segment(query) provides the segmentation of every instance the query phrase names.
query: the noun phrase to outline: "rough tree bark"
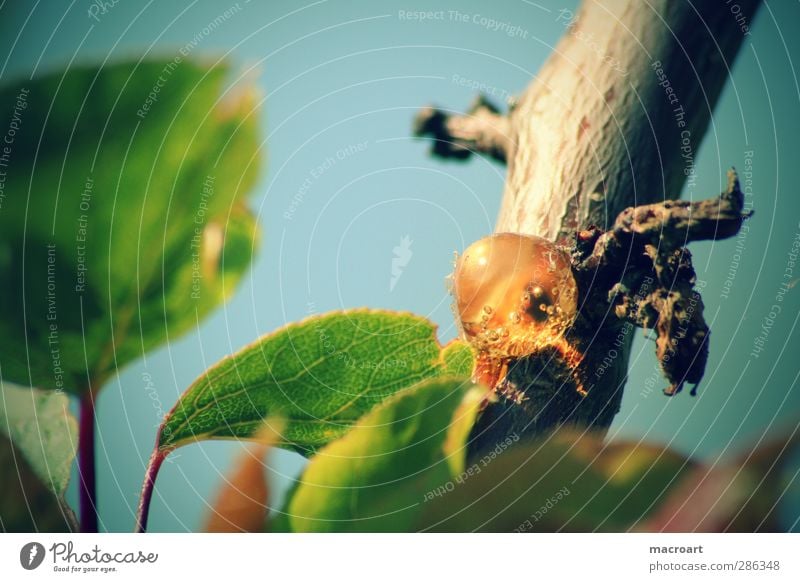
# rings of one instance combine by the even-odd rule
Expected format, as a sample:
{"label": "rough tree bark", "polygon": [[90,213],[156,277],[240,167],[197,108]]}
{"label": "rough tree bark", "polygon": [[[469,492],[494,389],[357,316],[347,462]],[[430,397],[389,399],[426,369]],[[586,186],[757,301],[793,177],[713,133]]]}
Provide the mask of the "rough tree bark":
{"label": "rough tree bark", "polygon": [[575,15],[561,11],[557,21],[565,26],[565,35],[533,81],[506,115],[480,97],[466,116],[452,116],[431,107],[419,112],[415,133],[434,137],[433,154],[463,160],[475,151],[508,163],[508,174],[496,230],[541,236],[571,247],[580,295],[580,312],[570,339],[584,354],[578,373],[587,395],[575,389],[574,371],[565,370],[556,352],[538,353],[512,363],[506,380],[525,398],[500,398],[486,408],[475,431],[475,450],[482,449],[507,434],[536,435],[568,422],[605,431],[619,409],[627,372],[633,325],[655,329],[667,395],[679,391],[684,382],[696,384],[702,377],[709,339],[688,251],[681,247],[692,240],[725,238],[736,233],[746,213],[734,173],[721,197],[697,204],[673,203],[686,183],[694,181],[694,159],[736,55],[745,40],[742,24],[750,25],[760,0],[737,0],[735,11],[725,0],[586,0]]}

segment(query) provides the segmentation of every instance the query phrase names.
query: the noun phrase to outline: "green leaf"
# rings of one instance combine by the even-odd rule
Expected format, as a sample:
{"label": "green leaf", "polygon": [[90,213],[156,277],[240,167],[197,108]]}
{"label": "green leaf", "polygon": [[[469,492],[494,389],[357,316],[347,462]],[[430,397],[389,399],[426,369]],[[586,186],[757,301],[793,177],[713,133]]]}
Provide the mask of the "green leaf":
{"label": "green leaf", "polygon": [[361,309],[315,316],[267,335],[210,368],[186,390],[162,426],[157,446],[165,451],[189,442],[213,438],[251,438],[268,416],[279,416],[287,421],[280,445],[307,455],[343,434],[364,414],[388,397],[428,378],[448,373],[434,325],[425,319],[414,315]]}
{"label": "green leaf", "polygon": [[88,388],[87,376],[97,387],[119,367],[187,331],[230,295],[248,267],[258,238],[254,215],[246,208],[246,196],[255,184],[258,168],[258,127],[253,89],[243,87],[226,90],[227,66],[181,59],[75,68],[0,89],[0,122],[17,127],[7,155],[0,211],[0,278],[12,282],[0,297],[0,362],[4,377],[21,384],[79,392]]}
{"label": "green leaf", "polygon": [[431,500],[416,527],[428,531],[624,531],[642,522],[668,495],[671,489],[685,480],[694,465],[684,458],[665,449],[638,443],[619,443],[604,445],[600,436],[563,432],[544,440],[516,445],[513,434],[492,449],[481,453],[469,461],[462,480],[454,488]]}
{"label": "green leaf", "polygon": [[450,454],[463,455],[463,450],[453,450],[453,445],[463,434],[461,416],[473,420],[484,390],[477,387],[464,399],[472,383],[466,378],[442,377],[427,380],[389,399],[361,419],[345,436],[322,449],[310,462],[284,508],[277,527],[293,531],[408,531],[420,518],[428,494],[451,480],[453,465],[448,458]]}
{"label": "green leaf", "polygon": [[459,340],[454,340],[447,344],[443,350],[442,354],[448,374],[460,376],[471,376],[474,366],[474,354],[471,347],[466,343]]}
{"label": "green leaf", "polygon": [[68,410],[68,401],[64,394],[11,386],[4,382],[0,388],[0,470],[2,474],[0,481],[0,529],[7,531],[67,531],[74,528],[74,516],[62,499],[68,482],[77,440],[77,423]]}

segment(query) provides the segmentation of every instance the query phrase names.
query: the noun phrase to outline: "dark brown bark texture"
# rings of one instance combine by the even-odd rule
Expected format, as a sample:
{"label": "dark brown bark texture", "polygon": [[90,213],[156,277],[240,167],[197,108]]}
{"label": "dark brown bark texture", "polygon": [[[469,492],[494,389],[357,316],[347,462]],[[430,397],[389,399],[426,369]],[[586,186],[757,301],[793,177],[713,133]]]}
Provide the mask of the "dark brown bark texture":
{"label": "dark brown bark texture", "polygon": [[760,0],[738,0],[736,15],[723,0],[586,0],[574,16],[566,12],[557,15],[566,32],[533,81],[505,115],[481,97],[466,116],[453,116],[431,107],[420,112],[415,127],[417,135],[433,137],[433,154],[461,160],[476,152],[507,163],[508,173],[496,230],[542,236],[571,248],[580,294],[580,313],[567,338],[585,355],[576,373],[561,360],[557,350],[545,350],[512,363],[505,381],[525,397],[512,401],[501,396],[484,410],[474,431],[474,451],[484,450],[507,435],[538,436],[566,423],[606,431],[620,407],[634,327],[653,328],[667,395],[677,394],[685,383],[697,384],[702,377],[710,344],[687,242],[734,236],[746,216],[735,172],[729,173],[728,185],[721,196],[700,202],[676,202],[688,178],[690,196],[693,200],[694,161],[735,58],[746,38],[741,23],[751,25]]}

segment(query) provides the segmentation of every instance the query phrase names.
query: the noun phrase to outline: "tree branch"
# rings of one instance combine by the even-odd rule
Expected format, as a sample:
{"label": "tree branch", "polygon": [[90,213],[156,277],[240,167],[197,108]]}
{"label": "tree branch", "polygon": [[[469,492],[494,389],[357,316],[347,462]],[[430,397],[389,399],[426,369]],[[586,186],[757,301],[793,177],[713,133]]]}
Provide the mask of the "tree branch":
{"label": "tree branch", "polygon": [[504,164],[512,150],[510,123],[508,117],[501,115],[496,107],[482,96],[478,96],[465,116],[453,116],[439,109],[428,107],[421,110],[414,120],[414,134],[418,137],[433,137],[432,154],[439,157],[465,160],[475,153],[485,154]]}
{"label": "tree branch", "polygon": [[[488,405],[475,428],[474,451],[490,447],[510,433],[533,437],[563,424],[590,426],[602,432],[608,429],[621,404],[634,325],[656,329],[658,357],[669,384],[666,393],[676,393],[684,382],[696,383],[703,374],[709,339],[689,252],[682,247],[692,240],[732,236],[745,216],[735,195],[699,203],[675,202],[687,181],[693,195],[696,153],[744,36],[740,21],[750,24],[761,0],[738,0],[738,20],[716,0],[681,2],[665,0],[585,0],[576,15],[561,10],[556,21],[564,25],[566,34],[501,126],[508,174],[496,231],[541,236],[575,248],[581,311],[566,339],[584,356],[577,371],[567,369],[556,353],[537,353],[510,363],[507,378],[513,389],[501,389],[496,403]],[[472,123],[469,131],[446,114],[430,110],[423,114],[422,132],[452,146],[439,146],[438,154],[466,158],[469,150],[490,151],[487,124]]]}
{"label": "tree branch", "polygon": [[[668,200],[664,202],[625,209],[617,218],[612,229],[606,232],[594,227],[574,233],[571,247],[573,272],[581,295],[581,308],[568,336],[568,343],[584,356],[576,368],[571,367],[555,346],[531,354],[512,363],[508,374],[494,389],[498,399],[486,408],[475,429],[473,455],[495,444],[498,438],[510,434],[538,434],[565,423],[585,424],[606,428],[617,411],[610,406],[621,394],[623,382],[619,382],[609,398],[607,374],[614,372],[634,327],[656,330],[656,354],[663,373],[669,383],[663,392],[669,396],[679,393],[685,383],[697,385],[702,379],[707,361],[709,328],[703,317],[703,305],[689,251],[682,245],[701,240],[721,240],[737,234],[743,221],[752,214],[744,209],[744,198],[735,170],[728,172],[728,188],[717,197],[697,202]],[[598,350],[597,345],[605,346],[606,352]]]}

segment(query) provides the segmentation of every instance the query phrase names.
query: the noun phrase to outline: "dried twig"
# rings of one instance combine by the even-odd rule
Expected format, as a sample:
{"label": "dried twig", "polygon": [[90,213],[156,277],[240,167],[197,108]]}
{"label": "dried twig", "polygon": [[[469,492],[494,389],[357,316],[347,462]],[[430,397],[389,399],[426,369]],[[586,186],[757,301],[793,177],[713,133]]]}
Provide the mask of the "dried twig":
{"label": "dried twig", "polygon": [[703,317],[703,301],[695,286],[697,282],[689,251],[682,245],[701,240],[718,240],[734,236],[750,213],[743,210],[744,199],[735,170],[731,169],[728,174],[728,188],[718,197],[697,202],[669,201],[625,209],[617,218],[612,229],[605,233],[592,229],[580,232],[576,237],[575,270],[586,296],[591,297],[583,314],[593,321],[606,313],[608,302],[612,303],[616,317],[639,327],[656,330],[657,355],[663,371],[670,383],[664,394],[671,395],[680,391],[684,383],[696,384],[702,379],[708,354],[708,327]]}
{"label": "dried twig", "polygon": [[478,96],[465,116],[454,116],[433,107],[423,108],[417,115],[414,122],[414,134],[418,137],[428,136],[432,138],[432,154],[444,158],[467,159],[474,153],[483,153],[501,162],[505,163],[508,158],[513,141],[511,137],[511,125],[508,118],[500,114],[498,109],[482,96]]}

